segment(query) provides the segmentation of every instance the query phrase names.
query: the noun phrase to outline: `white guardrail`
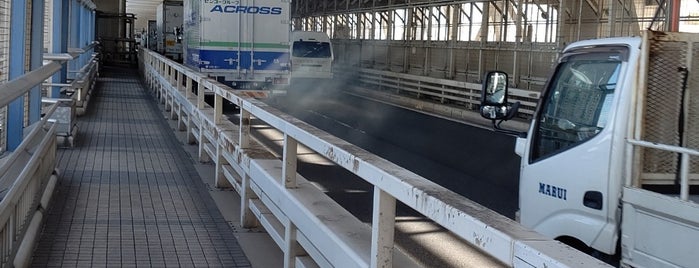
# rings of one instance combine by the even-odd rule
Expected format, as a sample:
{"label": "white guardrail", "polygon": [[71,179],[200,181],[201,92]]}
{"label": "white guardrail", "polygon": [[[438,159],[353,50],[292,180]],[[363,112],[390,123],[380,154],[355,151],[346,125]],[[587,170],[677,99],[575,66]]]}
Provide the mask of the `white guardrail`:
{"label": "white guardrail", "polygon": [[[56,135],[57,124],[49,119],[60,105],[58,100],[41,100],[46,105],[43,118],[24,129],[25,136],[19,146],[13,152],[7,152],[0,160],[0,267],[26,267],[29,263],[38,231],[43,221],[44,213],[54,189],[57,180],[56,159],[57,140]],[[66,53],[62,54],[45,54],[46,61],[44,65],[13,80],[0,85],[0,108],[8,106],[11,102],[24,95],[32,89],[40,85],[62,68],[62,63],[77,58],[80,53]]]}
{"label": "white guardrail", "polygon": [[[298,267],[393,267],[396,200],[402,202],[508,266],[521,267],[602,267],[607,265],[557,241],[548,239],[503,216],[411,172],[253,99],[239,95],[225,86],[147,49],[142,49],[139,54],[143,76],[147,84],[169,111],[172,119],[178,119],[179,130],[186,130],[189,143],[198,143],[200,161],[212,160],[216,167],[216,186],[222,186],[230,183],[241,196],[241,222],[244,227],[254,227],[259,221],[284,253],[286,268],[292,264]],[[374,185],[373,217],[371,226],[359,221],[322,192],[296,173],[297,147],[301,144]],[[283,154],[280,160],[252,139],[250,132],[252,118],[262,121],[283,134]],[[239,123],[225,120],[222,112],[223,98],[240,107]],[[215,94],[214,108],[204,102],[204,94]]]}

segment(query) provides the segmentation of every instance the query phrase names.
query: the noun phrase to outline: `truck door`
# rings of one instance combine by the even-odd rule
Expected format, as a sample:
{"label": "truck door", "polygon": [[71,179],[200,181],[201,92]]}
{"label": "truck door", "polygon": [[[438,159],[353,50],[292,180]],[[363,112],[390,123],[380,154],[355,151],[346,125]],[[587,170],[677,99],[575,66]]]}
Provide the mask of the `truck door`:
{"label": "truck door", "polygon": [[[624,150],[615,147],[614,129],[615,99],[624,70],[624,47],[580,50],[564,55],[547,87],[529,135],[529,141],[522,162],[520,189],[520,220],[522,224],[553,238],[568,236],[573,237],[608,254],[614,251],[616,238],[617,234],[616,219],[618,198],[617,194],[618,188],[613,185],[611,178],[616,170],[612,166],[613,154]],[[620,126],[618,130],[626,131]]]}

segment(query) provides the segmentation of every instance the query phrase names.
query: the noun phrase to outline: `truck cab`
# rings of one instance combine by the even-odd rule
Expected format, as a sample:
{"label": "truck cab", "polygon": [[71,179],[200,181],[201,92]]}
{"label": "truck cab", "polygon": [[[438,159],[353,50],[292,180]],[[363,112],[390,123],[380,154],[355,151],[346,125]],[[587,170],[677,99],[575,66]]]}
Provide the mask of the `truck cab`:
{"label": "truck cab", "polygon": [[[527,133],[517,133],[515,152],[521,156],[521,164],[518,219],[521,224],[549,237],[560,240],[582,250],[620,256],[622,265],[638,267],[684,267],[695,265],[699,259],[699,249],[692,244],[699,238],[699,205],[691,201],[689,186],[699,184],[698,142],[699,124],[695,124],[699,85],[696,74],[690,75],[693,65],[699,65],[699,34],[645,31],[643,37],[609,38],[576,42],[565,48],[544,89]],[[499,130],[499,121],[511,119],[516,113],[517,105],[509,105],[507,99],[507,74],[496,71],[485,75],[481,103],[481,116],[493,120],[494,127]]]}
{"label": "truck cab", "polygon": [[618,225],[620,218],[619,195],[622,184],[622,162],[629,119],[630,96],[635,88],[640,38],[618,38],[581,42],[569,47],[564,51],[555,70],[546,86],[538,107],[538,111],[526,139],[520,137],[517,142],[522,150],[516,152],[522,156],[520,190],[520,223],[548,236],[563,239],[576,239],[589,246],[609,255],[615,254],[618,237]]}

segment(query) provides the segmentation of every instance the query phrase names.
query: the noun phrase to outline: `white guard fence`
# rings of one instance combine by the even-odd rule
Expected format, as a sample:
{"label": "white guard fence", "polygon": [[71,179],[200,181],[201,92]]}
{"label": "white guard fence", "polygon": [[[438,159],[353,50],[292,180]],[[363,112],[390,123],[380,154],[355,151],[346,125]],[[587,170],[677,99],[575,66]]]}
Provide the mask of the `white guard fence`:
{"label": "white guard fence", "polygon": [[[482,84],[438,78],[388,71],[364,68],[342,68],[341,71],[347,74],[352,74],[352,79],[356,78],[359,82],[372,90],[368,90],[370,95],[372,91],[385,91],[390,92],[396,95],[407,95],[412,96],[418,99],[426,99],[443,104],[450,104],[454,106],[459,107],[465,112],[473,112],[477,111],[480,105],[481,91]],[[537,91],[514,88],[508,88],[508,102],[520,101],[519,117],[526,118],[531,118],[536,108],[540,93]]]}
{"label": "white guard fence", "polygon": [[[606,264],[556,241],[551,240],[525,228],[513,221],[411,172],[277,110],[260,101],[239,95],[225,86],[147,49],[141,49],[139,57],[143,76],[147,84],[165,106],[172,119],[177,119],[179,129],[187,132],[187,142],[199,144],[199,161],[214,161],[216,168],[216,186],[231,185],[241,196],[241,221],[244,227],[262,225],[284,253],[285,267],[393,267],[403,255],[394,248],[395,211],[397,201],[405,204],[508,266],[519,267],[602,267]],[[362,223],[330,198],[297,174],[297,148],[301,144],[374,185],[373,212],[372,225]],[[259,120],[283,134],[283,154],[279,158],[251,138],[251,119]],[[232,122],[223,116],[224,99],[240,107],[239,122]],[[214,94],[214,107],[210,106],[203,101],[206,94]]]}

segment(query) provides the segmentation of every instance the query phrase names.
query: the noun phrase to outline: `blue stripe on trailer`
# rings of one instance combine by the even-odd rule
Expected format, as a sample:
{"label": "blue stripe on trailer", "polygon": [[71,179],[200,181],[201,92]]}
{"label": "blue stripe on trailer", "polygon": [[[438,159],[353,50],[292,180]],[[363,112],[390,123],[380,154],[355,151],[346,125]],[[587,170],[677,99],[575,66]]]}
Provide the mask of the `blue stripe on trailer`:
{"label": "blue stripe on trailer", "polygon": [[[242,51],[206,50],[192,49],[188,49],[187,52],[186,64],[191,67],[204,71],[206,70],[217,71],[236,70],[239,61],[241,69],[250,69],[251,67],[256,70],[264,70],[279,71],[288,70],[289,56],[289,52],[276,52],[254,51]],[[254,55],[254,59],[251,58],[251,54]]]}

